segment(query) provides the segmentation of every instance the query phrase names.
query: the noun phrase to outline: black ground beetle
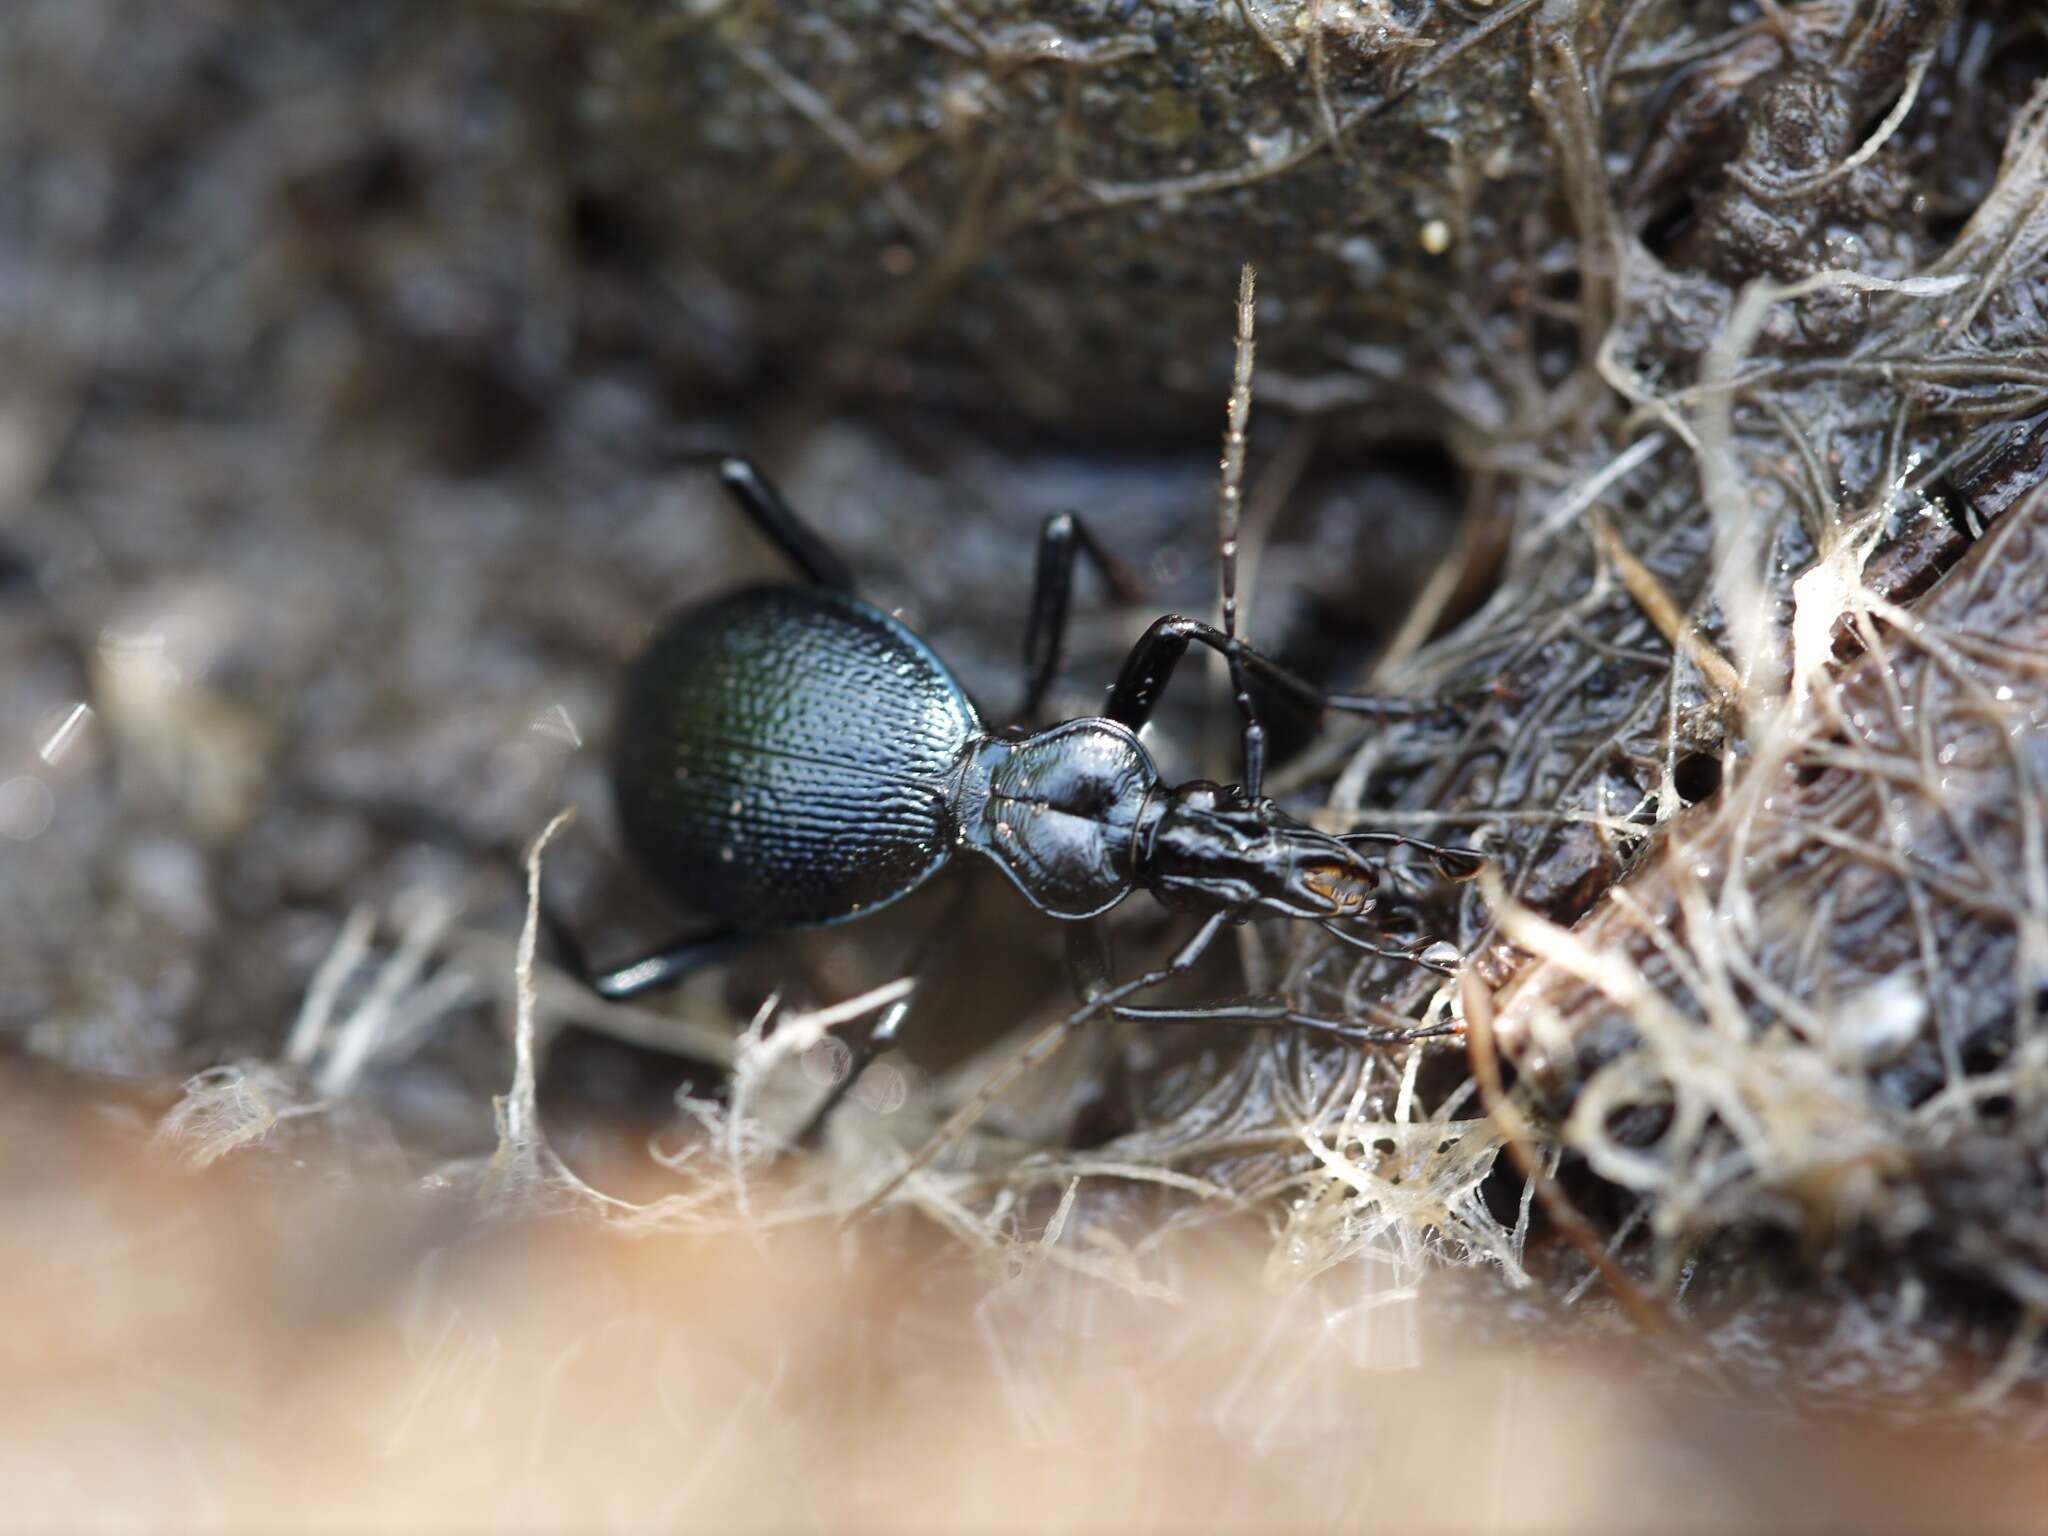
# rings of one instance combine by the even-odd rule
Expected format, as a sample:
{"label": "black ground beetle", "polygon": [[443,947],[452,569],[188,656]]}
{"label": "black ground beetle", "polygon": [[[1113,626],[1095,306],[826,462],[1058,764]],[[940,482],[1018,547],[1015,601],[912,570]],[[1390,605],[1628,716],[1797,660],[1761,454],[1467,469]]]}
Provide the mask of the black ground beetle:
{"label": "black ground beetle", "polygon": [[[1072,922],[1098,917],[1137,888],[1206,921],[1164,968],[1116,986],[1075,947],[1089,1012],[1156,1022],[1228,1021],[1309,1029],[1355,1041],[1392,1042],[1425,1033],[1309,1014],[1274,996],[1192,1007],[1145,1007],[1126,998],[1192,967],[1224,926],[1264,914],[1318,922],[1353,946],[1446,970],[1417,947],[1385,948],[1337,925],[1370,914],[1382,866],[1359,853],[1359,844],[1411,844],[1454,879],[1476,871],[1478,855],[1383,831],[1331,836],[1298,822],[1261,795],[1265,738],[1250,691],[1253,678],[1308,707],[1385,717],[1442,714],[1436,703],[1324,692],[1234,636],[1237,500],[1249,399],[1249,280],[1240,307],[1238,374],[1225,444],[1222,534],[1224,629],[1175,615],[1156,620],[1131,652],[1100,716],[995,734],[945,665],[906,625],[857,596],[849,567],[794,512],[749,459],[724,453],[683,456],[712,468],[739,507],[791,562],[803,583],[747,588],[670,618],[625,676],[612,772],[624,843],[679,903],[721,925],[608,971],[592,972],[564,934],[569,961],[603,997],[621,999],[661,986],[765,933],[850,921],[899,900],[963,852],[995,863],[1037,910]],[[1165,784],[1138,736],[1191,643],[1226,657],[1243,721],[1243,784]],[[1118,585],[1118,565],[1076,518],[1062,513],[1044,523],[1024,644],[1026,679],[1019,720],[1031,721],[1056,671],[1078,554]],[[897,1002],[871,1032],[863,1057],[893,1036],[909,1005]]]}

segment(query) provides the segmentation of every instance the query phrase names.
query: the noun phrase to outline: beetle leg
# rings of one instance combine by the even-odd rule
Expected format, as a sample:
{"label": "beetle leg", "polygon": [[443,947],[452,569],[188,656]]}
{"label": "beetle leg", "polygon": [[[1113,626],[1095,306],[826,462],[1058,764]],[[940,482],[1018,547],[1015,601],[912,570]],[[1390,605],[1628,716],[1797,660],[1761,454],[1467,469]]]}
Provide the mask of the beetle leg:
{"label": "beetle leg", "polygon": [[[543,891],[538,914],[558,966],[602,999],[620,1002],[676,983],[693,970],[731,955],[751,942],[753,936],[729,929],[682,936],[639,958],[600,971],[592,965],[580,939]],[[472,830],[438,809],[389,798],[344,796],[316,787],[298,789],[295,797],[307,805],[358,815],[387,832],[496,862],[524,877],[524,852]]]}
{"label": "beetle leg", "polygon": [[1067,924],[1065,935],[1066,956],[1071,983],[1076,996],[1084,1001],[1094,999],[1113,985],[1113,956],[1107,926],[1099,920],[1091,919]]}
{"label": "beetle leg", "polygon": [[957,897],[926,933],[908,959],[911,990],[888,1007],[862,1039],[846,1041],[850,1055],[846,1070],[798,1130],[793,1144],[804,1149],[816,1147],[827,1121],[873,1061],[892,1045],[913,1008],[937,955],[948,952],[967,903]]}
{"label": "beetle leg", "polygon": [[[1227,656],[1242,644],[1207,625],[1175,614],[1156,619],[1130,651],[1112,688],[1103,715],[1137,732],[1147,723],[1169,684],[1191,641],[1199,641]],[[1249,717],[1245,723],[1248,733],[1258,722]],[[1250,787],[1249,760],[1247,764],[1247,791]]]}
{"label": "beetle leg", "polygon": [[[1449,713],[1441,702],[1425,699],[1327,692],[1244,642],[1202,622],[1170,614],[1154,621],[1129,654],[1111,692],[1104,716],[1137,731],[1147,722],[1191,642],[1214,650],[1232,663],[1233,671],[1261,679],[1310,710],[1332,709],[1387,720],[1437,717]],[[1237,698],[1244,725],[1244,787],[1249,797],[1258,798],[1263,778],[1264,732],[1247,688],[1237,688]]]}
{"label": "beetle leg", "polygon": [[1395,1044],[1456,1033],[1458,1026],[1450,1024],[1424,1025],[1365,1025],[1303,1012],[1276,998],[1182,1007],[1162,1007],[1118,1004],[1113,1010],[1117,1018],[1151,1024],[1182,1023],[1240,1023],[1260,1026],[1296,1028],[1360,1043]]}
{"label": "beetle leg", "polygon": [[1141,584],[1125,564],[1106,549],[1074,513],[1058,513],[1047,518],[1041,527],[1033,590],[1024,637],[1025,690],[1015,718],[1020,725],[1034,720],[1059,666],[1066,634],[1073,569],[1077,554],[1085,554],[1119,601],[1135,602],[1141,594]]}
{"label": "beetle leg", "polygon": [[692,971],[727,958],[753,941],[753,935],[727,930],[683,936],[636,959],[598,971],[590,967],[580,943],[558,917],[544,914],[544,921],[562,967],[606,1001],[622,1001],[677,984]]}
{"label": "beetle leg", "polygon": [[845,1070],[805,1121],[794,1138],[794,1145],[802,1149],[815,1148],[822,1136],[824,1126],[873,1061],[893,1044],[914,1003],[922,977],[913,975],[912,990],[891,1004],[864,1038],[857,1042],[848,1042],[849,1059]]}
{"label": "beetle leg", "polygon": [[801,519],[751,459],[735,454],[715,451],[677,454],[675,463],[712,466],[729,495],[760,533],[772,542],[808,582],[850,593],[856,590],[855,577],[844,559]]}
{"label": "beetle leg", "polygon": [[1068,1035],[1095,1017],[1120,1010],[1121,1000],[1181,975],[1193,968],[1231,918],[1229,911],[1212,912],[1163,967],[1097,992],[1070,1012],[1042,1029],[923,1142],[915,1153],[844,1219],[847,1225],[855,1224],[880,1206],[907,1180],[971,1130],[992,1104],[1020,1075],[1046,1060],[1063,1045]]}

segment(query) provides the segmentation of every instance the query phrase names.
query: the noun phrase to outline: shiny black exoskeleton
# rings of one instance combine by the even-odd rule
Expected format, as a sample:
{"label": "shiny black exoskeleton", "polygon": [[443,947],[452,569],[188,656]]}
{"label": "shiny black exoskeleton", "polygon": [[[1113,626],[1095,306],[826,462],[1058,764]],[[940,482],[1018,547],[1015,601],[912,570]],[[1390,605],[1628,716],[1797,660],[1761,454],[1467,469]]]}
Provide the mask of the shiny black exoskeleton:
{"label": "shiny black exoskeleton", "polygon": [[[742,591],[672,619],[630,671],[623,698],[614,782],[626,843],[680,902],[750,933],[841,922],[886,905],[915,890],[957,853],[993,861],[1039,911],[1070,920],[1096,916],[1142,885],[1173,905],[1321,918],[1365,912],[1377,872],[1349,847],[1240,792],[1201,782],[1168,789],[1135,732],[1157,691],[1120,686],[1104,718],[1075,720],[1017,740],[992,735],[947,667],[904,625],[854,596],[824,587],[766,587]],[[1164,620],[1175,638],[1190,621]]]}
{"label": "shiny black exoskeleton", "polygon": [[[1446,875],[1469,874],[1477,856],[1390,833],[1325,834],[1301,823],[1260,795],[1264,743],[1247,680],[1254,678],[1309,707],[1385,716],[1433,711],[1420,702],[1326,694],[1223,630],[1175,615],[1156,620],[1128,657],[1101,716],[997,735],[933,651],[899,621],[857,597],[846,566],[803,525],[749,460],[701,454],[756,525],[785,551],[806,582],[743,590],[671,618],[627,673],[618,723],[613,779],[625,843],[678,902],[722,926],[590,979],[602,995],[624,998],[662,983],[758,934],[852,920],[904,897],[958,855],[993,862],[1037,910],[1067,920],[1093,919],[1141,887],[1172,909],[1202,913],[1208,920],[1166,968],[1117,987],[1097,973],[1083,983],[1100,1010],[1151,1021],[1225,1020],[1304,1027],[1359,1040],[1405,1039],[1410,1032],[1308,1014],[1275,997],[1176,1009],[1127,1003],[1130,993],[1190,968],[1223,925],[1264,913],[1319,922],[1354,946],[1442,968],[1413,947],[1386,949],[1338,925],[1370,914],[1382,866],[1358,852],[1359,843],[1407,843],[1427,851]],[[1213,648],[1228,658],[1245,722],[1245,784],[1164,784],[1139,735],[1190,643]],[[1115,586],[1129,587],[1118,566],[1074,517],[1058,515],[1044,526],[1025,642],[1027,680],[1020,718],[1029,721],[1055,673],[1076,556],[1085,553]],[[877,1026],[870,1044],[891,1035],[908,1005],[900,1002]]]}

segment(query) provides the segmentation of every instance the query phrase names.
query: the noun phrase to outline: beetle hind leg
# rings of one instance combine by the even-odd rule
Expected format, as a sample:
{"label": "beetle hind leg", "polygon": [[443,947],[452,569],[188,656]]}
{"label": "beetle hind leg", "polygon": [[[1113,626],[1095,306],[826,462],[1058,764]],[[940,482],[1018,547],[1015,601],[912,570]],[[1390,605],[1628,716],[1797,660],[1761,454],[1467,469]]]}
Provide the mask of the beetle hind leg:
{"label": "beetle hind leg", "polygon": [[752,942],[752,936],[731,929],[682,936],[634,959],[600,970],[591,967],[579,941],[558,915],[543,911],[543,922],[561,966],[596,995],[607,1002],[625,1001],[676,985],[695,970],[730,957]]}
{"label": "beetle hind leg", "polygon": [[1024,637],[1024,692],[1015,717],[1019,726],[1029,726],[1035,719],[1059,667],[1066,637],[1073,571],[1077,556],[1085,554],[1119,602],[1136,602],[1143,586],[1127,566],[1106,548],[1074,513],[1058,513],[1047,518],[1041,527],[1033,588]]}
{"label": "beetle hind leg", "polygon": [[808,525],[749,457],[721,451],[677,453],[673,463],[713,468],[729,496],[759,532],[775,546],[807,582],[849,593],[857,589],[851,568],[837,551]]}

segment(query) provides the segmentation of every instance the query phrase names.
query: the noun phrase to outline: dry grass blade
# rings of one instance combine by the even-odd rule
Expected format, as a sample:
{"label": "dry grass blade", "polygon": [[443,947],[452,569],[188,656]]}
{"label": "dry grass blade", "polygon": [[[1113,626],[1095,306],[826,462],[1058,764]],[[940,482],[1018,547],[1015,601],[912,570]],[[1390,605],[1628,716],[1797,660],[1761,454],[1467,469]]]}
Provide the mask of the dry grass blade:
{"label": "dry grass blade", "polygon": [[1622,1308],[1648,1334],[1668,1340],[1682,1335],[1673,1318],[1638,1285],[1607,1249],[1599,1233],[1579,1211],[1537,1158],[1526,1117],[1503,1088],[1494,1026],[1494,1006],[1490,990],[1468,971],[1460,981],[1460,996],[1466,1022],[1468,1055],[1483,1105],[1502,1133],[1508,1154],[1552,1222],[1601,1277]]}

